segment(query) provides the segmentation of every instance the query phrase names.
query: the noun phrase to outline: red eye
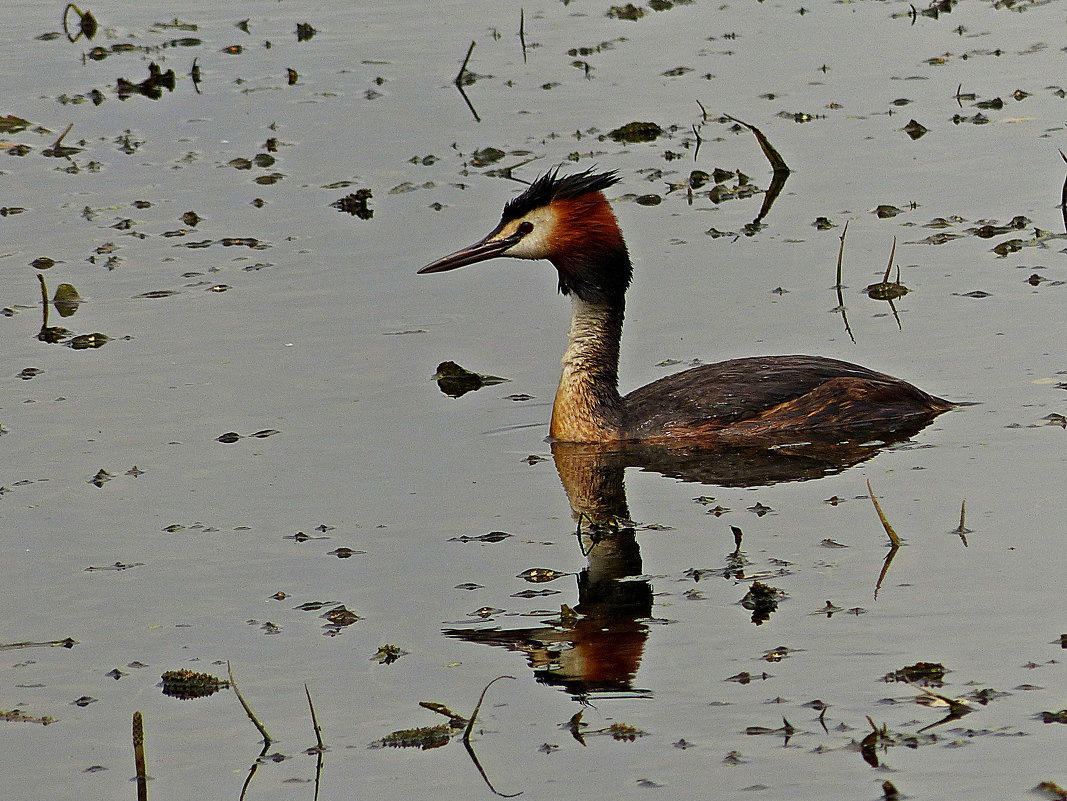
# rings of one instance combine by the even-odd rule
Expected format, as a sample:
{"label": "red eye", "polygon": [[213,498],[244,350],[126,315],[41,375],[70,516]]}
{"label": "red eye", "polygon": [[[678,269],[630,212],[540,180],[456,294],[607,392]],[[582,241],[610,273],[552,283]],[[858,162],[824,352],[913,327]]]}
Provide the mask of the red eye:
{"label": "red eye", "polygon": [[517,229],[517,233],[521,235],[526,235],[533,231],[534,225],[528,221],[524,221],[520,223]]}

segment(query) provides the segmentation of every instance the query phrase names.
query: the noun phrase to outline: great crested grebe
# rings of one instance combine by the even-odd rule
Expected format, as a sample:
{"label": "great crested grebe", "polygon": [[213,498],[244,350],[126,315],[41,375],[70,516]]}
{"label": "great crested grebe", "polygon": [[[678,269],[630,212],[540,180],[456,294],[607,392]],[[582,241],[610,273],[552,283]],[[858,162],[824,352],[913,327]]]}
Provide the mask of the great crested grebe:
{"label": "great crested grebe", "polygon": [[550,437],[562,442],[704,442],[742,445],[814,439],[844,439],[913,431],[955,405],[893,377],[832,358],[798,355],[743,358],[695,367],[655,381],[622,397],[618,391],[618,362],[626,293],[633,269],[619,225],[602,191],[618,182],[616,172],[582,172],[560,178],[557,168],[539,177],[521,194],[505,205],[500,222],[485,238],[419,269],[419,273],[438,273],[500,256],[524,259],[548,259],[558,271],[560,293],[572,296],[572,321],[550,425]]}

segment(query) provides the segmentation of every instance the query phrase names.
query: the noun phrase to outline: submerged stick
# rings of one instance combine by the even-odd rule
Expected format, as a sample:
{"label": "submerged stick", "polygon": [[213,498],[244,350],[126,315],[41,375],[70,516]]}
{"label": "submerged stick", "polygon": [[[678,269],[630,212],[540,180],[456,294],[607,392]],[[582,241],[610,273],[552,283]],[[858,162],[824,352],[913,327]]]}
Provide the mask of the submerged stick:
{"label": "submerged stick", "polygon": [[135,711],[133,715],[133,727],[132,732],[136,771],[137,793],[138,801],[147,801],[148,797],[147,786],[147,777],[144,744],[143,719],[140,711]]}
{"label": "submerged stick", "polygon": [[273,742],[273,738],[269,734],[265,728],[255,715],[241,693],[237,685],[229,662],[227,662],[228,673],[230,683],[247,715],[264,738],[264,742],[268,746]]}

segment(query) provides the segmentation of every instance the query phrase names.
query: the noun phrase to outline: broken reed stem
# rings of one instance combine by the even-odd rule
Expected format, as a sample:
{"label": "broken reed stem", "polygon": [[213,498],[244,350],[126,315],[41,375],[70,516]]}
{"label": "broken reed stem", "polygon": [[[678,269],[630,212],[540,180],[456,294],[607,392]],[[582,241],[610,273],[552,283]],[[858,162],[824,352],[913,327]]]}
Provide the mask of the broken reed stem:
{"label": "broken reed stem", "polygon": [[[1061,208],[1066,232],[1067,230],[1067,179],[1066,177],[1061,192]],[[1067,157],[1061,149],[1060,154],[1065,163],[1067,163]]]}
{"label": "broken reed stem", "polygon": [[467,66],[476,43],[473,39],[471,43],[461,67],[454,80],[454,82],[457,87],[461,86],[462,78],[467,69]]}
{"label": "broken reed stem", "polygon": [[756,137],[759,144],[765,156],[768,160],[774,173],[778,173],[789,174],[791,171],[781,155],[774,147],[760,129],[750,124],[729,115],[724,115],[726,118],[735,122],[750,130]]}
{"label": "broken reed stem", "polygon": [[867,484],[871,500],[882,524],[894,548],[899,548],[901,540],[890,524],[879,503],[875,495],[868,478]]}
{"label": "broken reed stem", "polygon": [[843,299],[841,295],[843,272],[843,250],[849,222],[847,219],[840,237],[840,243],[839,254],[837,262],[836,283],[835,287],[838,292],[839,303],[843,306]]}
{"label": "broken reed stem", "polygon": [[264,742],[268,747],[273,741],[273,739],[255,715],[241,693],[237,685],[229,662],[227,662],[228,673],[230,684],[239,700],[247,715],[264,738]]}
{"label": "broken reed stem", "polygon": [[51,149],[55,151],[59,149],[65,136],[73,129],[73,122],[68,125],[53,144]]}
{"label": "broken reed stem", "polygon": [[520,21],[519,36],[522,48],[524,64],[527,60],[527,51],[524,32],[524,9],[520,8]]}
{"label": "broken reed stem", "polygon": [[[891,253],[883,279],[883,284],[888,283],[895,255],[895,250],[897,242],[896,236],[894,236]],[[899,282],[899,267],[898,269],[898,284]]]}
{"label": "broken reed stem", "polygon": [[489,688],[496,682],[505,678],[514,680],[515,677],[508,675],[502,675],[490,681],[485,687],[482,692],[474,710],[471,715],[463,735],[462,740],[465,744],[469,745],[470,738],[480,707]]}
{"label": "broken reed stem", "polygon": [[133,715],[133,724],[132,731],[136,771],[137,793],[138,801],[147,801],[148,796],[147,787],[147,777],[144,744],[143,719],[140,711],[135,711]]}
{"label": "broken reed stem", "polygon": [[310,711],[314,730],[316,737],[318,750],[321,751],[325,748],[321,736],[321,728],[318,723],[310,692],[306,683],[305,684],[305,690],[309,704]]}

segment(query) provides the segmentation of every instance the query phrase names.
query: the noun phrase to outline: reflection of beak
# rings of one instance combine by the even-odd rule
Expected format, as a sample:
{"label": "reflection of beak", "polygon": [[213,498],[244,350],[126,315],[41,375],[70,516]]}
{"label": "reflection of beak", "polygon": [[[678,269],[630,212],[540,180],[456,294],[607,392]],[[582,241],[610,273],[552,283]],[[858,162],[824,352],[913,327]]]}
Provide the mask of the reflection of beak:
{"label": "reflection of beak", "polygon": [[521,235],[517,233],[507,237],[493,239],[495,231],[486,238],[476,243],[437,260],[419,270],[419,274],[433,273],[453,270],[467,265],[501,256],[521,239]]}

